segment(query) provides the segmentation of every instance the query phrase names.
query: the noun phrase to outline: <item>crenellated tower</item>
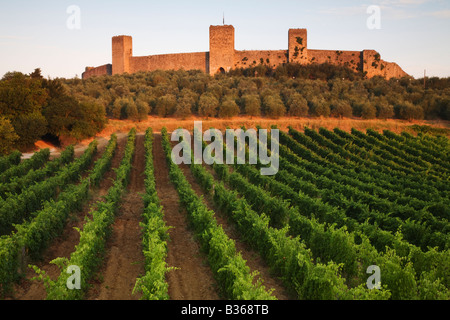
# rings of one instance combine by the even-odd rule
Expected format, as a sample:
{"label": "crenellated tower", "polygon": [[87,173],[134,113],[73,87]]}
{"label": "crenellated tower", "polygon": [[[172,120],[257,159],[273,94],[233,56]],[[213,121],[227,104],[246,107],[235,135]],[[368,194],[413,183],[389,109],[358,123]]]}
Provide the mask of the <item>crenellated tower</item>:
{"label": "crenellated tower", "polygon": [[234,66],[235,46],[235,28],[231,25],[225,25],[221,26],[210,26],[210,40],[209,63],[209,74],[215,74],[219,72],[228,72]]}
{"label": "crenellated tower", "polygon": [[288,52],[289,62],[294,62],[302,64],[308,64],[308,58],[307,35],[307,29],[289,29],[288,34]]}
{"label": "crenellated tower", "polygon": [[130,62],[132,55],[132,36],[116,36],[112,38],[112,74],[115,75],[115,74],[130,73]]}

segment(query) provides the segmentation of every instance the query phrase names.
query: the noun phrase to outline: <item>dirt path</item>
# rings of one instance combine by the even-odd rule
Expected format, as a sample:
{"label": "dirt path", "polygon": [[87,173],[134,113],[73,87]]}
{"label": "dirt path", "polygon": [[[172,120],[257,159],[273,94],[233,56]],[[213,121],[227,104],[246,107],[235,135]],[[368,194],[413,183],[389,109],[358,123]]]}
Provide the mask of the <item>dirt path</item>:
{"label": "dirt path", "polygon": [[[30,262],[46,272],[52,279],[56,279],[60,273],[59,267],[49,262],[58,257],[64,257],[69,258],[75,247],[79,242],[79,232],[74,229],[76,227],[82,229],[85,217],[90,211],[91,207],[105,195],[115,177],[115,173],[113,169],[118,167],[123,156],[126,139],[126,134],[118,134],[118,146],[115,154],[112,160],[111,169],[107,172],[97,188],[90,191],[91,195],[91,199],[85,204],[81,212],[77,212],[70,216],[63,232],[61,236],[57,237],[43,255],[41,261],[37,262]],[[14,287],[14,295],[13,299],[20,300],[44,300],[46,296],[45,288],[41,283],[29,280],[36,276],[34,270],[28,269],[26,273],[26,277]],[[94,158],[94,162],[101,157],[105,148],[104,143],[98,148],[98,152]]]}
{"label": "dirt path", "polygon": [[105,259],[104,265],[98,273],[103,281],[97,281],[87,295],[86,299],[93,300],[138,300],[141,295],[132,293],[136,280],[136,278],[144,274],[144,258],[142,248],[141,228],[139,224],[141,220],[143,209],[143,204],[142,195],[145,191],[144,180],[145,159],[144,138],[143,134],[136,135],[136,147],[127,192],[122,199],[119,211],[112,228],[112,233],[107,245],[107,253]]}
{"label": "dirt path", "polygon": [[200,186],[196,181],[188,165],[182,164],[180,167],[183,171],[186,177],[193,189],[199,196],[204,195],[204,200],[209,209],[215,211],[215,217],[219,225],[222,225],[222,227],[229,238],[235,241],[236,250],[241,253],[243,258],[247,261],[247,264],[252,272],[256,270],[259,272],[259,278],[263,279],[264,286],[268,289],[274,289],[273,295],[279,300],[286,300],[290,299],[288,294],[281,280],[271,275],[270,269],[260,256],[259,253],[254,251],[240,239],[240,236],[238,231],[233,224],[229,222],[226,216],[216,209],[213,203],[209,197],[205,195]]}
{"label": "dirt path", "polygon": [[165,219],[166,225],[171,226],[169,233],[171,241],[168,242],[168,253],[167,262],[169,266],[181,268],[167,273],[167,279],[169,286],[169,295],[172,300],[218,300],[220,298],[216,290],[216,284],[212,272],[199,251],[199,246],[188,227],[187,217],[185,211],[180,207],[178,193],[170,181],[168,168],[162,146],[162,139],[161,134],[155,134],[154,145],[154,159],[156,184],[157,192],[164,210]]}

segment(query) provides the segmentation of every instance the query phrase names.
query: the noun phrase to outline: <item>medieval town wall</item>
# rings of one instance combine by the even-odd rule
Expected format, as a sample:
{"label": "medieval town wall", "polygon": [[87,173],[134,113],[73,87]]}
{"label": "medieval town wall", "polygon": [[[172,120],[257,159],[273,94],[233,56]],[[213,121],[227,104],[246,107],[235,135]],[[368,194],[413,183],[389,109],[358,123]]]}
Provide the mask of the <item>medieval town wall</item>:
{"label": "medieval town wall", "polygon": [[213,75],[219,72],[227,72],[235,68],[244,68],[264,64],[275,68],[279,65],[287,63],[295,63],[306,64],[315,63],[319,64],[326,63],[345,66],[357,71],[364,71],[368,77],[381,76],[387,78],[408,76],[398,64],[382,60],[380,54],[374,50],[352,51],[330,50],[316,50],[307,48],[307,29],[289,29],[288,36],[288,50],[235,50],[235,28],[231,25],[221,25],[219,26],[210,26],[210,52],[203,52],[168,54],[133,57],[132,36],[117,36],[112,38],[112,64],[105,65],[97,68],[87,67],[83,75],[83,79],[95,76],[111,74],[135,73],[141,71],[166,70],[176,70],[180,69],[189,70],[200,70]]}
{"label": "medieval town wall", "polygon": [[85,72],[83,72],[82,77],[82,79],[86,79],[91,77],[107,75],[112,75],[112,66],[111,64],[107,64],[102,66],[96,67],[86,67]]}
{"label": "medieval town wall", "polygon": [[130,73],[135,73],[141,71],[168,70],[175,70],[179,69],[190,70],[200,70],[204,72],[209,72],[208,68],[209,52],[198,52],[196,53],[190,53],[168,54],[155,55],[138,57],[131,57],[130,62]]}

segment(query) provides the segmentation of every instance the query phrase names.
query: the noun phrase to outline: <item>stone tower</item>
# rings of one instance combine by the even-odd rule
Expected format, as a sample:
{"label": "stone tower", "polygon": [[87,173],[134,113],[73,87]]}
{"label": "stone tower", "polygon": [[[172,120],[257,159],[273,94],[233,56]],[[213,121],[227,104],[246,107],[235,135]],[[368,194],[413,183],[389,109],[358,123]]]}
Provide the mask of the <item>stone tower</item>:
{"label": "stone tower", "polygon": [[130,73],[130,62],[132,55],[132,36],[116,36],[112,38],[112,74],[115,75],[115,74]]}
{"label": "stone tower", "polygon": [[378,75],[382,75],[382,71],[385,67],[382,67],[382,62],[380,58],[380,54],[377,51],[373,50],[363,50],[362,53],[362,70],[363,72],[367,72],[367,76],[371,78],[372,77]]}
{"label": "stone tower", "polygon": [[288,36],[288,50],[289,62],[294,62],[302,64],[307,64],[309,60],[308,59],[307,35],[307,29],[289,29]]}
{"label": "stone tower", "polygon": [[219,72],[227,72],[234,66],[235,46],[235,28],[231,25],[225,25],[221,26],[210,26],[210,40],[209,63],[209,73],[213,75]]}

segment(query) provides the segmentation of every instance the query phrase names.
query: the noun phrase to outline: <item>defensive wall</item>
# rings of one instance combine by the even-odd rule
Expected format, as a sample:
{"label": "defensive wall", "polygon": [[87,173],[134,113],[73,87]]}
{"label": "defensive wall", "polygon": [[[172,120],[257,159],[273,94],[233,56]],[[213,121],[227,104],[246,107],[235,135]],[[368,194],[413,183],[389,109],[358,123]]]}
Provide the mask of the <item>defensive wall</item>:
{"label": "defensive wall", "polygon": [[209,52],[180,53],[143,56],[133,56],[132,37],[123,35],[112,37],[112,64],[107,64],[96,68],[87,66],[81,78],[85,79],[95,76],[134,73],[141,71],[168,70],[199,70],[213,75],[219,72],[227,72],[235,68],[254,66],[260,64],[264,64],[274,67],[286,63],[298,63],[303,64],[320,63],[328,63],[344,66],[367,73],[367,77],[381,76],[387,79],[408,76],[396,63],[383,61],[379,53],[374,50],[351,51],[329,50],[319,50],[309,49],[307,45],[307,29],[288,29],[288,50],[235,50],[235,28],[229,24],[220,26],[210,26]]}

